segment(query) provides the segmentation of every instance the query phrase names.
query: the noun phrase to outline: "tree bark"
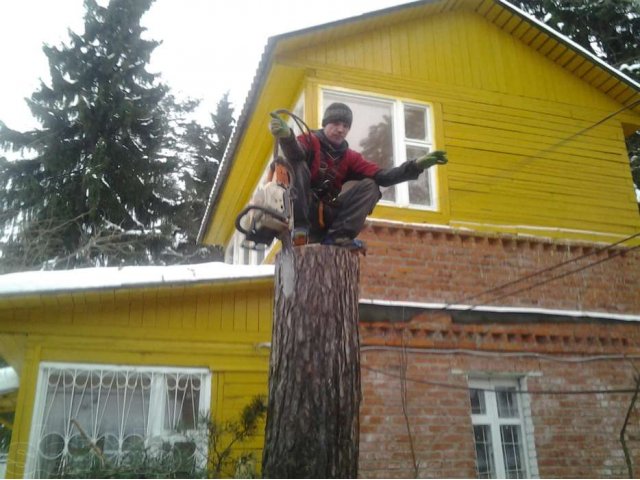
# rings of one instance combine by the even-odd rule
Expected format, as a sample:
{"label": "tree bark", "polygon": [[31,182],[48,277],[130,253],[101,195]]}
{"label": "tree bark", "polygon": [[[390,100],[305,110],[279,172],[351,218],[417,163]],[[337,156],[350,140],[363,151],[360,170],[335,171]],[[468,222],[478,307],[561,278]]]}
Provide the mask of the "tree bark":
{"label": "tree bark", "polygon": [[358,316],[359,256],[343,248],[313,245],[294,249],[293,257],[295,276],[294,288],[288,288],[286,282],[291,281],[282,254],[278,259],[276,267],[276,284],[269,382],[269,394],[263,467],[263,477],[269,478],[357,478],[359,443],[360,370]]}

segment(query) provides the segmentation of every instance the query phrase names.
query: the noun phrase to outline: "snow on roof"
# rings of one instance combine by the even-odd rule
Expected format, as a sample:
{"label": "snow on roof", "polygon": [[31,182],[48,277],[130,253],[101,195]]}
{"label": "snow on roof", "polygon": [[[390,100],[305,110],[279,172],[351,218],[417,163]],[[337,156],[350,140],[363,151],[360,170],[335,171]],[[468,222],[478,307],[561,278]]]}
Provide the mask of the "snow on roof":
{"label": "snow on roof", "polygon": [[265,278],[274,276],[274,265],[253,266],[245,265],[234,265],[218,262],[191,265],[104,267],[54,271],[40,271],[22,272],[0,275],[0,296],[10,296],[43,293],[150,286],[159,286],[177,284]]}

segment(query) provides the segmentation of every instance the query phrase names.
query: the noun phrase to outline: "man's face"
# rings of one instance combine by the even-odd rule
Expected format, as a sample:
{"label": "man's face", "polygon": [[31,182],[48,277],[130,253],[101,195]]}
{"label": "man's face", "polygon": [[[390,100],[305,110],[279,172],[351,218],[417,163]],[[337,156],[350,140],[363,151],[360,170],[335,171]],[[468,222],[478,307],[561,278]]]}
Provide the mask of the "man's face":
{"label": "man's face", "polygon": [[326,137],[333,145],[338,146],[342,144],[350,130],[350,127],[344,122],[338,121],[340,122],[333,122],[326,124],[323,130]]}

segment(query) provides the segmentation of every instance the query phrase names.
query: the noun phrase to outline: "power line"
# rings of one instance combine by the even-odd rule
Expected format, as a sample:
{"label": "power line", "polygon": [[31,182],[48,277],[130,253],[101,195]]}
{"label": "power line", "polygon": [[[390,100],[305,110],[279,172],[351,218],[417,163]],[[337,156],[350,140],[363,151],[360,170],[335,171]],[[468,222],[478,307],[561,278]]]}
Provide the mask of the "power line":
{"label": "power line", "polygon": [[438,382],[408,377],[378,369],[361,365],[361,368],[376,373],[400,380],[408,381],[414,383],[427,385],[454,390],[471,391],[480,391],[492,393],[504,393],[505,391],[518,394],[543,395],[576,395],[613,394],[632,394],[636,392],[636,388],[627,388],[619,387],[604,390],[600,389],[557,390],[552,390],[542,389],[538,390],[500,389],[494,389],[478,388],[444,382]]}
{"label": "power line", "polygon": [[561,363],[576,364],[609,361],[628,361],[633,366],[632,360],[640,360],[640,355],[610,354],[602,354],[586,356],[572,356],[572,357],[521,351],[513,352],[472,350],[455,348],[457,349],[424,348],[408,347],[404,344],[401,346],[379,345],[369,345],[361,347],[362,352],[383,350],[381,351],[394,351],[403,350],[409,353],[424,355],[464,355],[485,358],[512,359],[515,358],[532,358],[552,362]]}
{"label": "power line", "polygon": [[[598,254],[620,245],[640,236],[640,232],[635,233],[616,242],[603,247],[598,248],[593,251],[546,268],[531,273],[512,281],[507,282],[470,296],[466,296],[460,300],[454,302],[450,302],[440,309],[444,312],[453,305],[461,303],[497,292],[509,287],[548,273],[562,267],[581,260],[590,256]],[[640,104],[640,99],[607,115],[601,119],[546,148],[540,150],[534,154],[522,157],[519,163],[523,164],[521,168],[527,160],[537,158],[541,155],[552,151],[602,124],[621,113]],[[552,277],[544,281],[537,282],[533,285],[505,294],[493,298],[488,301],[495,301],[525,291],[529,290],[550,282],[592,267],[603,262],[622,254],[617,252],[606,259],[597,261],[593,263],[570,272]],[[508,178],[497,176],[498,181]],[[466,311],[472,310],[479,305],[474,305]],[[638,247],[633,247],[625,251],[632,251]],[[510,174],[517,173],[518,170],[512,170]],[[494,185],[498,182],[494,181],[488,185]]]}
{"label": "power line", "polygon": [[[432,311],[436,312],[432,319],[443,318],[452,306],[461,304],[464,302],[491,294],[512,286],[545,274],[593,255],[608,251],[613,248],[621,245],[635,238],[640,237],[640,231],[614,243],[598,248],[593,251],[540,270],[532,272],[514,280],[499,285],[445,304],[445,305]],[[640,248],[640,245],[628,248],[628,249],[611,254],[606,258],[598,260],[573,270],[559,274],[523,288],[490,298],[487,302],[493,302],[512,295],[536,288],[543,285],[575,273],[582,271]],[[483,304],[478,303],[460,311],[472,311]]]}
{"label": "power line", "polygon": [[[597,121],[562,139],[555,143],[532,154],[523,156],[516,162],[515,166],[504,175],[495,175],[490,183],[487,183],[488,186],[496,186],[500,181],[511,179],[513,175],[522,170],[527,164],[529,160],[537,160],[543,155],[551,152],[602,124],[618,115],[619,114],[640,104],[640,100],[636,100],[630,104],[623,107],[609,114]],[[465,194],[459,195],[464,198]],[[467,182],[466,186],[472,183]],[[469,191],[466,195],[472,194]],[[457,189],[462,189],[463,185]]]}
{"label": "power line", "polygon": [[572,274],[582,271],[618,257],[619,256],[640,248],[640,244],[626,250],[613,253],[607,257],[590,263],[586,265],[564,273],[556,275],[548,279],[543,280],[532,285],[492,298],[490,301],[494,301],[523,292],[565,277]]}
{"label": "power line", "polygon": [[[583,259],[609,250],[614,247],[618,246],[640,236],[640,232],[637,232],[616,242],[596,249],[591,252],[561,262],[554,265],[525,275],[512,281],[507,282],[475,294],[464,297],[456,301],[447,303],[442,309],[444,310],[454,305],[469,301],[495,292],[523,282],[565,266]],[[632,246],[631,250],[637,248]]]}

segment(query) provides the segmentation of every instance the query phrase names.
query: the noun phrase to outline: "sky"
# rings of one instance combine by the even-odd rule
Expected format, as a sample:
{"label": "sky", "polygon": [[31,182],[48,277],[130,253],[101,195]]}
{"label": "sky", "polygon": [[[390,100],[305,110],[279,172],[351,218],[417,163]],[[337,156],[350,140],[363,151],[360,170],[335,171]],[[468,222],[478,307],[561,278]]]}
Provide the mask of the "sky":
{"label": "sky", "polygon": [[[162,74],[162,79],[180,99],[188,97],[203,99],[196,119],[207,124],[218,102],[227,90],[238,117],[268,37],[409,2],[405,0],[323,0],[319,3],[291,0],[156,0],[141,22],[148,30],[144,37],[163,42],[154,52],[147,70]],[[24,100],[37,90],[41,79],[48,83],[48,62],[42,50],[42,44],[57,46],[69,40],[68,29],[82,35],[84,9],[82,0],[0,0],[0,64],[4,70],[0,78],[0,119],[10,128],[22,131],[40,127],[39,123],[33,118]],[[103,5],[107,0],[98,0]]]}

